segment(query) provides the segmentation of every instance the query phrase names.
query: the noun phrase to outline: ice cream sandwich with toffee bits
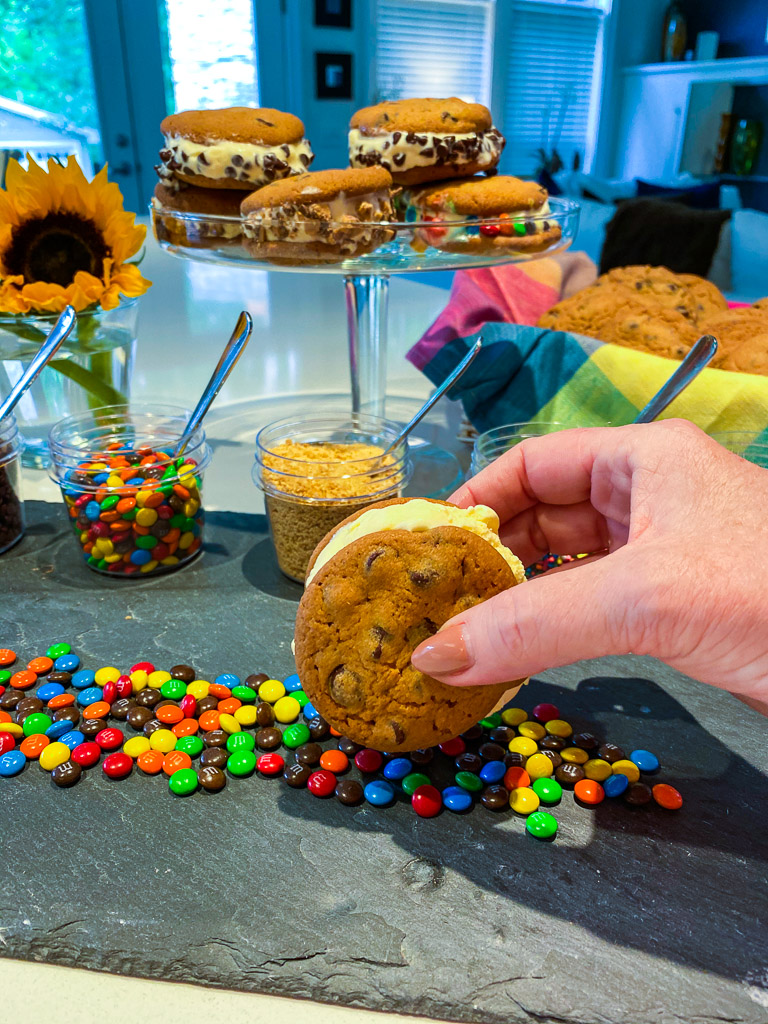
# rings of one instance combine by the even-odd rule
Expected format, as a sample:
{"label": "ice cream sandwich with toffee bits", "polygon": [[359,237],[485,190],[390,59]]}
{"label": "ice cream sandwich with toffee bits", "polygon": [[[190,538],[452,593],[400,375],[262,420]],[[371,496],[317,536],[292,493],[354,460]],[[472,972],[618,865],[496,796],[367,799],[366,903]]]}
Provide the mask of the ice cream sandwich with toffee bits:
{"label": "ice cream sandwich with toffee bits", "polygon": [[159,182],[155,187],[151,204],[155,214],[153,219],[155,232],[159,240],[176,245],[197,248],[209,248],[238,243],[241,237],[242,229],[240,210],[241,192],[232,190],[199,188],[195,185],[176,190]]}
{"label": "ice cream sandwich with toffee bits", "polygon": [[393,238],[394,232],[382,223],[393,219],[390,190],[393,179],[383,167],[330,170],[309,173],[271,184],[249,195],[241,204],[246,248],[254,257],[289,265],[338,262],[370,252]]}
{"label": "ice cream sandwich with toffee bits", "polygon": [[492,124],[490,112],[485,106],[451,97],[447,99],[407,99],[385,102],[359,110],[350,120],[349,141],[349,155],[351,167],[366,167],[379,165],[389,170],[396,184],[408,185],[484,173],[494,173],[505,143],[504,137]]}
{"label": "ice cream sandwich with toffee bits", "polygon": [[466,509],[435,500],[397,498],[375,504],[350,516],[324,538],[310,559],[305,590],[298,609],[295,633],[296,666],[304,689],[316,710],[340,733],[365,746],[390,752],[427,748],[457,736],[514,695],[522,680],[490,686],[450,687],[417,670],[410,662],[415,647],[434,634],[449,619],[525,580],[523,564],[498,539],[499,520],[494,511],[484,505]]}
{"label": "ice cream sandwich with toffee bits", "polygon": [[268,108],[231,107],[224,109],[188,111],[167,116],[161,123],[164,145],[160,152],[161,163],[156,168],[161,181],[173,188],[185,183],[208,188],[252,191],[276,180],[305,172],[314,158],[309,142],[304,136],[304,125],[300,119],[291,114]]}

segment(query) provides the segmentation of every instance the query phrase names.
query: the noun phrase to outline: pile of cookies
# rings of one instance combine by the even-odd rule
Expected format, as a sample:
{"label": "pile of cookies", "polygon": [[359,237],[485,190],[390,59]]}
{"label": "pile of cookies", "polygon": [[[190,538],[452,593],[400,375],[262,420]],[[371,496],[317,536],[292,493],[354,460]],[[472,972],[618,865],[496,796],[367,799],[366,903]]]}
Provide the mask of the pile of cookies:
{"label": "pile of cookies", "polygon": [[537,183],[495,174],[505,142],[486,107],[455,98],[398,100],[364,108],[352,116],[348,138],[350,167],[308,173],[313,154],[299,118],[276,110],[239,107],[222,110],[190,111],[165,117],[161,125],[164,139],[153,202],[157,237],[176,245],[203,247],[243,244],[252,257],[285,264],[338,262],[370,252],[394,238],[395,228],[388,225],[402,218],[413,227],[413,244],[420,251],[430,246],[454,252],[540,251],[560,239],[560,227],[549,219],[548,192]]}
{"label": "pile of cookies", "polygon": [[692,274],[676,274],[664,267],[629,266],[614,269],[599,277],[593,285],[556,304],[539,319],[537,326],[587,335],[606,342],[673,359],[682,359],[698,338],[705,334],[714,334],[720,346],[711,366],[732,371],[768,375],[768,299],[762,299],[752,307],[730,308],[724,296],[712,282]]}

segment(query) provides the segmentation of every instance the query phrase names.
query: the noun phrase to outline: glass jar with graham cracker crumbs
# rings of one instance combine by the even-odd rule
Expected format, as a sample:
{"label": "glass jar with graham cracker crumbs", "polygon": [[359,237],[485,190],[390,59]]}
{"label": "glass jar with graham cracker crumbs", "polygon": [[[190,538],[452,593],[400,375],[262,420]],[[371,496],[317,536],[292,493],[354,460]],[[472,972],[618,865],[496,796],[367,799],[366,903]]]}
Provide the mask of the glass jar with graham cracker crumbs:
{"label": "glass jar with graham cracker crumbs", "polygon": [[270,531],[280,569],[287,577],[303,583],[311,554],[322,538],[349,515],[375,502],[400,496],[411,473],[407,441],[388,451],[399,432],[398,426],[380,418],[361,414],[346,418],[341,414],[328,414],[311,417],[288,418],[266,425],[257,435],[254,480],[264,493]]}

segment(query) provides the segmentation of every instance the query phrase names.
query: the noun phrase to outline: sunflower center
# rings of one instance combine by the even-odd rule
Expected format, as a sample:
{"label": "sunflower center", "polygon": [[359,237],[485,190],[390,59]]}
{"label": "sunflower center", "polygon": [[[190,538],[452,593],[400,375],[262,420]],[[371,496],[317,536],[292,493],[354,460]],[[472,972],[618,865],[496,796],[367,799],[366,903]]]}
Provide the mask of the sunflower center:
{"label": "sunflower center", "polygon": [[72,213],[59,212],[26,221],[13,231],[10,245],[3,258],[9,275],[23,275],[26,283],[43,282],[69,286],[78,271],[85,271],[97,277],[102,277],[104,259],[112,254],[100,231],[93,222]]}

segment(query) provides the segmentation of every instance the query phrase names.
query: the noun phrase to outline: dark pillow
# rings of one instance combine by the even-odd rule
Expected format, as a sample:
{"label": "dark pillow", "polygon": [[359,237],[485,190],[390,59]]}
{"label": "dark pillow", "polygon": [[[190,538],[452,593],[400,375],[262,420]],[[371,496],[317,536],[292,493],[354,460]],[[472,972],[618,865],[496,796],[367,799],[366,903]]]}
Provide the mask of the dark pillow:
{"label": "dark pillow", "polygon": [[637,189],[636,194],[638,198],[647,197],[661,198],[679,202],[693,208],[710,210],[719,208],[720,186],[719,182],[706,183],[696,186],[678,189],[658,185],[637,179],[636,183]]}
{"label": "dark pillow", "polygon": [[692,273],[706,278],[717,246],[722,225],[730,217],[730,211],[691,209],[678,202],[657,199],[637,198],[622,202],[607,226],[600,261],[600,272],[604,273],[615,267],[634,265],[664,266],[676,273]]}

